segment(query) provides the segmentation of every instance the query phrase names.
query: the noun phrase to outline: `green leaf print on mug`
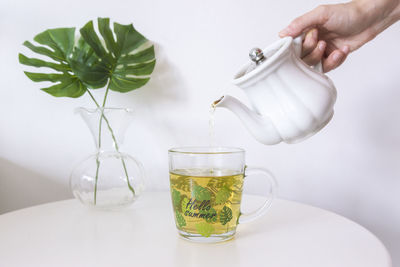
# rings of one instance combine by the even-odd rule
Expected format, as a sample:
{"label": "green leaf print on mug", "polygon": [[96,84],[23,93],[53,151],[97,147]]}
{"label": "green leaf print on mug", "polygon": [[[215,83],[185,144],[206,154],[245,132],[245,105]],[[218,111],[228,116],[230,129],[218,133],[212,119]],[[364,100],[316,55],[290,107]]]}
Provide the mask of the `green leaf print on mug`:
{"label": "green leaf print on mug", "polygon": [[183,214],[186,213],[184,212],[190,209],[188,208],[187,210],[187,204],[189,203],[189,199],[185,196],[182,201],[181,205],[181,209]]}
{"label": "green leaf print on mug", "polygon": [[203,218],[205,219],[207,223],[215,223],[217,220],[217,213],[215,209],[213,208],[211,208],[211,209],[207,211],[208,210],[204,211],[200,211],[201,214],[205,214],[206,216]]}
{"label": "green leaf print on mug", "polygon": [[215,202],[217,205],[222,204],[224,204],[230,197],[232,193],[230,189],[224,186],[224,187],[219,190],[216,195]]}
{"label": "green leaf print on mug", "polygon": [[199,201],[210,200],[211,198],[211,194],[207,189],[203,187],[198,185],[194,185],[192,191],[192,195],[195,199]]}
{"label": "green leaf print on mug", "polygon": [[191,177],[179,176],[174,179],[172,179],[170,180],[171,184],[171,186],[175,187],[175,188],[186,192],[190,192],[191,190],[191,184],[194,183],[196,183],[189,178]]}
{"label": "green leaf print on mug", "polygon": [[222,225],[224,225],[228,223],[232,218],[233,217],[232,215],[232,211],[229,207],[225,206],[224,206],[220,213],[220,221]]}
{"label": "green leaf print on mug", "polygon": [[183,216],[177,211],[175,212],[176,220],[176,221],[179,227],[181,227],[186,226],[186,222]]}
{"label": "green leaf print on mug", "polygon": [[198,233],[205,237],[210,237],[214,230],[214,227],[211,225],[205,222],[203,222],[195,225],[196,229]]}
{"label": "green leaf print on mug", "polygon": [[181,199],[181,195],[180,192],[174,189],[173,188],[172,194],[172,198],[174,207],[178,207],[180,203]]}

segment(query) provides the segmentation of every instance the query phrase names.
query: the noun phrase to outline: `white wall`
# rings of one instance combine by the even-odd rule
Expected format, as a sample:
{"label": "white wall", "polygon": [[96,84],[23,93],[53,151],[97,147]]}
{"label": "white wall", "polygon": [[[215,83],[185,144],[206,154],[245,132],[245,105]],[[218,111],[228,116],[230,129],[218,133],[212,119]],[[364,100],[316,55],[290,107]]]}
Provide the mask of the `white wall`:
{"label": "white wall", "polygon": [[[138,157],[144,163],[152,190],[166,190],[168,182],[166,149],[173,146],[207,144],[208,107],[211,101],[223,94],[232,76],[247,58],[247,51],[254,46],[264,47],[277,39],[277,32],[296,16],[326,1],[321,0],[297,1],[286,0],[274,1],[262,0],[218,1],[208,0],[196,1],[160,0],[142,1],[98,1],[2,0],[0,4],[0,71],[1,75],[0,104],[0,213],[36,204],[70,197],[68,179],[72,167],[94,149],[89,131],[79,117],[73,114],[73,108],[79,106],[93,106],[87,96],[75,100],[66,98],[56,99],[40,91],[39,86],[26,78],[17,60],[17,53],[25,50],[21,44],[46,28],[68,26],[83,26],[86,21],[101,16],[108,16],[120,23],[134,23],[135,27],[156,43],[158,63],[151,82],[145,88],[126,94],[111,93],[109,103],[113,106],[130,106],[136,110],[136,119],[126,138],[125,150]],[[339,90],[335,116],[330,124],[316,136],[297,145],[280,145],[269,147],[256,143],[232,114],[222,109],[216,113],[217,140],[223,145],[241,146],[247,150],[248,163],[269,168],[278,176],[281,197],[307,203],[337,212],[363,225],[379,237],[390,250],[396,266],[400,266],[400,104],[400,63],[399,58],[400,24],[396,24],[351,56],[341,68],[329,74]],[[243,98],[243,94],[237,89],[229,88],[230,93]],[[260,194],[251,183],[252,191]]]}

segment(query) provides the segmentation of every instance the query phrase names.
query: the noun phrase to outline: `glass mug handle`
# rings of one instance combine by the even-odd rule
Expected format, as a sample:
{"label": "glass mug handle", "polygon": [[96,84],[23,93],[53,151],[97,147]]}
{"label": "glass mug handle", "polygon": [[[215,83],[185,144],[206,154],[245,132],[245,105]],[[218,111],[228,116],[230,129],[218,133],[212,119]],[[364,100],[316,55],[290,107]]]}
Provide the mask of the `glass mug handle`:
{"label": "glass mug handle", "polygon": [[268,194],[266,199],[262,206],[254,211],[247,213],[242,213],[242,211],[238,221],[240,223],[238,224],[250,222],[264,215],[270,207],[274,198],[275,198],[276,193],[278,185],[277,182],[271,172],[267,170],[262,168],[250,167],[246,166],[245,171],[245,176],[246,178],[251,175],[254,174],[261,174],[269,181],[270,185]]}

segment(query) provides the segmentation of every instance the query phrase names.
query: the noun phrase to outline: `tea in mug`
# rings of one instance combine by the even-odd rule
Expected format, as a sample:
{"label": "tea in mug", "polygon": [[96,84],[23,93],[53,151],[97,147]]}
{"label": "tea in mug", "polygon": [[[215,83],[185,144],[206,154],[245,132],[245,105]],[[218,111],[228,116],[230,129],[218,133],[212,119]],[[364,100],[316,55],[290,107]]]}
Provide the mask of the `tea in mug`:
{"label": "tea in mug", "polygon": [[176,224],[178,229],[182,235],[190,235],[208,237],[215,235],[227,234],[231,235],[235,232],[240,212],[240,206],[242,193],[244,174],[226,169],[177,169],[170,173],[171,193]]}

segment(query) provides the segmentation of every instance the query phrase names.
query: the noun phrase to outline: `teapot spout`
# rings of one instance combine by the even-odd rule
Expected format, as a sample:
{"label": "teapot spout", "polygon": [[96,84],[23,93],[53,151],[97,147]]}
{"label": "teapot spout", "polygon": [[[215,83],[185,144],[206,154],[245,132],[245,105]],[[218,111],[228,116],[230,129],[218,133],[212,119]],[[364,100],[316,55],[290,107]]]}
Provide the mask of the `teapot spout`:
{"label": "teapot spout", "polygon": [[269,117],[260,115],[259,113],[250,109],[239,100],[229,95],[226,95],[213,102],[213,107],[218,108],[225,108],[233,112],[241,121],[247,129],[253,136],[257,141],[266,145],[271,145],[280,143],[282,140],[282,138],[272,122]]}

